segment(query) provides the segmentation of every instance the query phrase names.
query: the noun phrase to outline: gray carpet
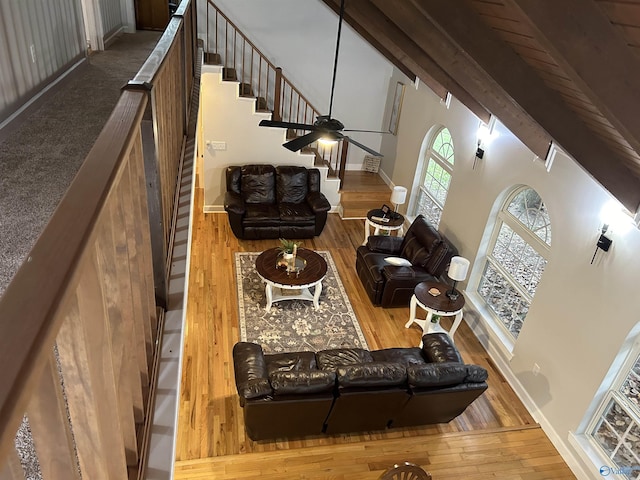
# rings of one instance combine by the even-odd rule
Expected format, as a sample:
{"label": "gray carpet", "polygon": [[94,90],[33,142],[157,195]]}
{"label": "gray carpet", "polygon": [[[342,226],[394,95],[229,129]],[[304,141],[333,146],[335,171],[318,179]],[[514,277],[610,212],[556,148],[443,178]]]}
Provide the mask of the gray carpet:
{"label": "gray carpet", "polygon": [[300,351],[317,351],[334,348],[354,347],[367,348],[367,343],[351,305],[332,258],[329,252],[317,251],[327,262],[327,273],[322,283],[322,290],[317,311],[313,306],[312,302],[304,300],[286,300],[273,303],[269,312],[265,310],[266,299],[264,282],[260,278],[255,267],[255,262],[260,252],[244,252],[235,254],[236,264],[236,276],[240,323],[240,336],[242,340],[261,344],[265,353],[276,353]]}
{"label": "gray carpet", "polygon": [[64,81],[60,89],[16,127],[11,126],[11,131],[0,143],[0,297],[28,253],[70,184],[117,102],[121,89],[137,72],[153,49],[160,36],[159,32],[142,32],[123,34],[106,51],[93,54],[88,63]]}

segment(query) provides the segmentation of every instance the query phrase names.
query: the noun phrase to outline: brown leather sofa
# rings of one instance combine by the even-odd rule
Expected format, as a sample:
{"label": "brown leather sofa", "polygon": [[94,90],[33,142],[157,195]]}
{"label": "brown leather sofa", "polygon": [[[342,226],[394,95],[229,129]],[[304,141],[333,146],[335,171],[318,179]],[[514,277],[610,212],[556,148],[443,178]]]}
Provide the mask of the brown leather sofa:
{"label": "brown leather sofa", "polygon": [[233,353],[235,379],[248,436],[254,440],[298,437],[302,436],[379,430],[391,427],[410,426],[448,422],[460,414],[487,389],[487,371],[481,366],[464,364],[455,345],[445,333],[424,335],[422,348],[394,348],[372,351],[356,348],[333,349],[316,352],[300,352],[265,355],[260,345],[241,341],[234,346]]}
{"label": "brown leather sofa", "polygon": [[311,238],[321,234],[327,219],[327,214],[331,207],[327,199],[320,191],[320,174],[318,169],[298,166],[275,166],[259,164],[261,165],[229,166],[226,171],[226,189],[224,207],[227,212],[231,228],[236,237],[244,239],[291,238]]}
{"label": "brown leather sofa", "polygon": [[[370,236],[366,245],[357,248],[356,257],[356,271],[372,303],[385,307],[408,306],[416,285],[421,282],[438,280],[445,273],[452,257],[458,254],[457,248],[442,234],[431,225],[424,216],[420,215],[412,222],[404,237],[380,236]],[[412,264],[408,266],[393,265],[384,260],[389,257],[399,257],[407,260]]]}

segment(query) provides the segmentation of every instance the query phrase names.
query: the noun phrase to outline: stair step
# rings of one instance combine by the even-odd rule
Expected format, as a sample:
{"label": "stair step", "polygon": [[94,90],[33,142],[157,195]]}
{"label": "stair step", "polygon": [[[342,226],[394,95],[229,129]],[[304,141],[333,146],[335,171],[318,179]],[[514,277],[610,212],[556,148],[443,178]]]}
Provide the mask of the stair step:
{"label": "stair step", "polygon": [[341,199],[342,213],[342,218],[365,218],[368,212],[373,209],[380,208],[384,203],[389,204],[389,202],[381,200],[377,202],[373,200],[361,201],[345,201]]}
{"label": "stair step", "polygon": [[263,97],[257,97],[256,102],[256,111],[269,111],[267,103],[267,100]]}
{"label": "stair step", "polygon": [[204,60],[205,64],[212,65],[221,65],[222,63],[220,54],[216,53],[210,53],[206,52],[204,56]]}
{"label": "stair step", "polygon": [[240,83],[239,86],[239,95],[241,96],[248,97],[253,96],[253,92],[251,84],[245,83]]}
{"label": "stair step", "polygon": [[224,67],[222,73],[222,77],[223,81],[236,81],[237,79],[237,74],[235,68],[228,67]]}

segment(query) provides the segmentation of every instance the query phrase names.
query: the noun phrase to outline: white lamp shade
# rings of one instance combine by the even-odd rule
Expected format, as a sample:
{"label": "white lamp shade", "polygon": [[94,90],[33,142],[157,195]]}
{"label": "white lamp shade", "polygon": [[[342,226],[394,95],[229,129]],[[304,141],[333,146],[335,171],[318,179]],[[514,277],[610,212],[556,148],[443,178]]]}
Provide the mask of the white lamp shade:
{"label": "white lamp shade", "polygon": [[455,256],[451,258],[449,269],[448,272],[448,276],[453,280],[458,281],[462,281],[466,278],[469,268],[470,264],[469,260],[463,257],[459,256]]}
{"label": "white lamp shade", "polygon": [[393,189],[390,200],[392,204],[400,205],[404,204],[406,200],[407,192],[407,188],[400,186],[395,186]]}

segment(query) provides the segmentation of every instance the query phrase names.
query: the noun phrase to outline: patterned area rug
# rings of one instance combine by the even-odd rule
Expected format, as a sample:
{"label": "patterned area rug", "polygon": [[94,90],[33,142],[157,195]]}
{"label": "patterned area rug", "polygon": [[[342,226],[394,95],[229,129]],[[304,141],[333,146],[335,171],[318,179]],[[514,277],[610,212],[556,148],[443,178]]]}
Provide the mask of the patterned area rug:
{"label": "patterned area rug", "polygon": [[328,268],[319,302],[320,309],[315,310],[311,301],[287,300],[273,303],[270,312],[266,311],[265,285],[256,271],[255,261],[260,252],[244,252],[235,254],[241,340],[260,343],[266,353],[276,353],[308,350],[315,351],[332,348],[351,347],[368,348],[362,332],[329,252],[317,251],[326,260]]}

